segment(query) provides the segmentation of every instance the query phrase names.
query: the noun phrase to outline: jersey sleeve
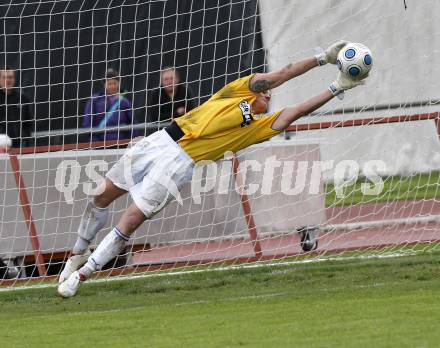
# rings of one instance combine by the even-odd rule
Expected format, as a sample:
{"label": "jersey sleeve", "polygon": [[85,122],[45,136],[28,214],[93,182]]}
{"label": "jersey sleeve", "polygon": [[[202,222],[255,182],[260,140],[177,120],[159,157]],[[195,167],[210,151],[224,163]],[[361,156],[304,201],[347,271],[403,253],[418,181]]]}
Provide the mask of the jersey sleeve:
{"label": "jersey sleeve", "polygon": [[259,143],[267,140],[271,138],[276,135],[280,134],[283,131],[271,129],[273,123],[278,117],[281,114],[282,110],[280,110],[270,115],[256,115],[253,123],[253,127],[255,127],[254,136],[255,141],[252,143]]}
{"label": "jersey sleeve", "polygon": [[210,98],[214,100],[218,99],[237,98],[242,98],[255,95],[249,88],[250,81],[255,74],[252,74],[238,79],[233,81],[226,85]]}

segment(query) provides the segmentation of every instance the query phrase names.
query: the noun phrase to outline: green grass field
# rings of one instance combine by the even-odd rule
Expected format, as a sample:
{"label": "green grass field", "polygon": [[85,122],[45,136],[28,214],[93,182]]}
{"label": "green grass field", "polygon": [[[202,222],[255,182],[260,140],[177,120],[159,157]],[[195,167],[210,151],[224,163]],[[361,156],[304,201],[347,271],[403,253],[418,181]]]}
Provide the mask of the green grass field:
{"label": "green grass field", "polygon": [[401,176],[382,177],[384,185],[382,192],[377,195],[364,195],[361,190],[361,184],[368,181],[361,179],[352,184],[346,186],[343,192],[345,194],[341,197],[337,197],[335,188],[333,184],[327,184],[325,188],[326,196],[326,207],[337,205],[337,206],[366,203],[385,203],[399,200],[436,199],[440,198],[440,172],[433,172],[431,173],[414,175],[405,177]]}
{"label": "green grass field", "polygon": [[75,298],[64,300],[56,296],[54,288],[0,292],[1,347],[272,347],[438,347],[440,340],[438,325],[440,321],[440,254],[434,252],[386,259],[328,261],[316,263],[268,266],[259,268],[218,271],[110,282],[84,284]]}
{"label": "green grass field", "polygon": [[[56,297],[56,288],[37,289],[0,292],[1,347],[164,347],[440,347],[440,333],[437,326],[440,320],[440,254],[435,247],[419,245],[418,255],[383,259],[352,259],[288,265],[280,264],[262,267],[177,275],[168,275],[138,279],[84,284],[75,298],[66,300]],[[343,198],[337,197],[333,185],[326,185],[326,206],[384,202],[403,200],[440,198],[440,176],[438,172],[408,177],[383,177],[385,185],[381,195],[365,197],[360,190],[361,180],[345,188]],[[356,252],[345,255],[359,256]]]}

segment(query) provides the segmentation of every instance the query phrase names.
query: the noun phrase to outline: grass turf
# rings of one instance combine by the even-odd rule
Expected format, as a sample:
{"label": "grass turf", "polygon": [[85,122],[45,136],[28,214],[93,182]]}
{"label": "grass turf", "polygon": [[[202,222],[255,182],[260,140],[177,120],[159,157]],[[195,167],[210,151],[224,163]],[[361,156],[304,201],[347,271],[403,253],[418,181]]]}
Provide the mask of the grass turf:
{"label": "grass turf", "polygon": [[381,194],[373,195],[363,195],[361,188],[362,183],[371,183],[364,178],[347,185],[343,189],[343,194],[338,197],[334,184],[328,184],[325,186],[326,198],[326,207],[337,205],[341,206],[365,203],[387,203],[399,200],[440,199],[440,172],[431,172],[433,173],[417,174],[410,176],[399,176],[381,177],[384,184]]}
{"label": "grass turf", "polygon": [[255,269],[244,269],[221,272],[211,272],[83,285],[76,297],[66,300],[56,297],[54,288],[16,291],[0,293],[1,346],[6,347],[47,347],[68,345],[73,347],[301,347],[436,347],[440,341],[440,333],[437,329],[440,318],[440,267],[440,253],[426,253],[421,255],[386,259],[330,261],[312,264],[271,266]]}

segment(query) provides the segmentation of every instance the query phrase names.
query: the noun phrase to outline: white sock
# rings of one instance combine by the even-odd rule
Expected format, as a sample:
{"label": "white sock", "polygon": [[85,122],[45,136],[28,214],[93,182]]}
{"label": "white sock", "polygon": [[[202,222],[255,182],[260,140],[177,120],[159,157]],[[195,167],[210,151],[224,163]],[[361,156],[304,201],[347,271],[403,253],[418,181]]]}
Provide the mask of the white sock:
{"label": "white sock", "polygon": [[76,255],[80,255],[85,253],[91,242],[91,241],[86,240],[83,238],[79,236],[78,236],[75,244],[72,250],[72,254]]}
{"label": "white sock", "polygon": [[98,246],[96,250],[92,253],[88,259],[87,263],[79,270],[80,275],[84,278],[89,278],[92,273],[99,270],[112,259],[119,255],[119,253],[123,250],[125,246],[125,242],[129,240],[129,238],[123,234],[115,227],[110,233],[108,233]]}
{"label": "white sock", "polygon": [[78,231],[78,237],[72,251],[76,255],[84,254],[91,243],[100,229],[106,224],[108,218],[109,210],[108,208],[101,208],[94,205],[92,201],[89,201],[87,205],[82,218],[80,224]]}

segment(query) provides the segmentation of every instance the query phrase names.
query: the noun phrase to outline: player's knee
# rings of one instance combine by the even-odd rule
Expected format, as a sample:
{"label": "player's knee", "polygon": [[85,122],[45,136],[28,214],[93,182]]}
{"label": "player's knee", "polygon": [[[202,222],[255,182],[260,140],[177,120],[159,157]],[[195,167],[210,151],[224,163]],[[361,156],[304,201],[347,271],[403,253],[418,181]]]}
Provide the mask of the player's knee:
{"label": "player's knee", "polygon": [[93,204],[98,207],[103,208],[107,207],[111,202],[108,196],[104,192],[101,194],[95,195],[93,198]]}
{"label": "player's knee", "polygon": [[126,191],[123,190],[114,185],[110,180],[107,179],[97,187],[94,193],[93,200],[94,205],[101,208],[104,208],[111,204],[115,199],[125,193]]}

